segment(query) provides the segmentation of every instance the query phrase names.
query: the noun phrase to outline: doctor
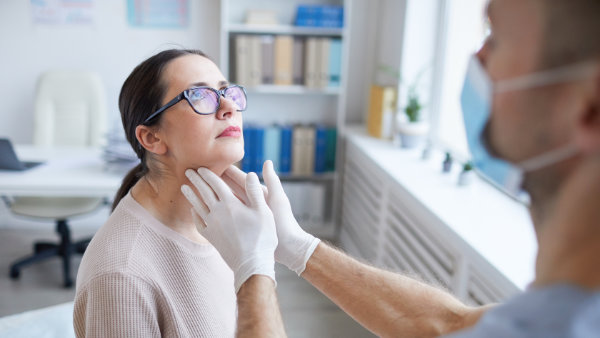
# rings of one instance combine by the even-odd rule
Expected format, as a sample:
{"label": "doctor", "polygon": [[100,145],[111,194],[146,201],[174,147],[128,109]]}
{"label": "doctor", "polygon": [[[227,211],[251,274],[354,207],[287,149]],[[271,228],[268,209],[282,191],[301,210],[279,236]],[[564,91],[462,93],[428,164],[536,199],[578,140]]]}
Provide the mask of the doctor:
{"label": "doctor", "polygon": [[456,337],[599,337],[600,333],[600,43],[600,0],[491,0],[488,10],[492,26],[491,35],[469,65],[462,97],[467,137],[476,166],[505,188],[515,192],[522,187],[531,197],[531,213],[539,245],[535,280],[525,292],[502,305],[477,307],[468,307],[446,292],[407,277],[362,264],[303,231],[294,218],[287,198],[269,161],[264,165],[265,194],[255,173],[245,174],[231,167],[221,178],[204,168],[186,173],[196,189],[197,195],[188,185],[181,188],[192,205],[198,229],[218,250],[234,272],[238,303],[238,335],[245,337],[272,337],[285,335],[276,297],[274,267],[275,261],[283,264],[311,283],[360,323],[377,335],[400,337],[429,337],[452,334]]}

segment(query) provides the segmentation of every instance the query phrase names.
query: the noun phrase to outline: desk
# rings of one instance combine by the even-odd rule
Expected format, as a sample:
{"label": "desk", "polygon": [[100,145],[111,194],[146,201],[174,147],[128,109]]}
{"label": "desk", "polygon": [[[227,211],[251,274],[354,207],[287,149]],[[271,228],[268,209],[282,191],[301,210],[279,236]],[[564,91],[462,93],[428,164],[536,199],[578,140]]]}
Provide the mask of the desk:
{"label": "desk", "polygon": [[108,169],[102,158],[102,149],[96,148],[68,147],[38,147],[27,145],[14,147],[21,161],[43,161],[43,164],[25,171],[12,171],[0,170],[0,195],[9,196],[41,196],[64,197],[105,197],[112,200],[117,191],[126,172],[122,170],[117,171]]}

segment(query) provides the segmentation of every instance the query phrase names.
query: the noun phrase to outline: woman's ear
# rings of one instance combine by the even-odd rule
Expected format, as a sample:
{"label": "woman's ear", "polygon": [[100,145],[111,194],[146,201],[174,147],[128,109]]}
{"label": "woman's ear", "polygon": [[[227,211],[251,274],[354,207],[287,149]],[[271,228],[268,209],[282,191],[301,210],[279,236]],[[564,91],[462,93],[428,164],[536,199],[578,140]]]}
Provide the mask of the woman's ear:
{"label": "woman's ear", "polygon": [[136,126],[135,134],[138,141],[146,150],[150,152],[158,155],[162,155],[166,153],[167,149],[167,145],[166,144],[157,131],[156,128],[151,127],[142,125]]}

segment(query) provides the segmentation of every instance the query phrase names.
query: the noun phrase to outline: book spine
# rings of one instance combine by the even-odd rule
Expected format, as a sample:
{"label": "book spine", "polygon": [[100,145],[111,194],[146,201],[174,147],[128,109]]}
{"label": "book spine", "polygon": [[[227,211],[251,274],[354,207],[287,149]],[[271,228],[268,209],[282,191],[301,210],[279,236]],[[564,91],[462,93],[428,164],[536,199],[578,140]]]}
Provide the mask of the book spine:
{"label": "book spine", "polygon": [[317,126],[315,129],[315,150],[314,173],[324,173],[326,170],[327,141],[327,129],[323,126]]}
{"label": "book spine", "polygon": [[329,87],[339,87],[341,83],[341,63],[342,43],[341,39],[332,39],[330,42],[329,67]]}
{"label": "book spine", "polygon": [[319,54],[318,61],[319,59],[318,74],[318,83],[317,88],[324,88],[328,86],[329,82],[329,71],[330,55],[329,57],[330,51],[330,40],[332,39],[326,38],[321,38],[319,41],[320,46],[319,47]]}
{"label": "book spine", "polygon": [[262,51],[261,49],[262,65],[262,84],[274,84],[274,37],[271,35],[262,35],[261,38],[261,43]]}
{"label": "book spine", "polygon": [[298,125],[294,127],[292,135],[292,168],[291,173],[298,176],[303,175],[304,171],[304,166],[306,163],[304,147],[304,127]]}
{"label": "book spine", "polygon": [[292,145],[293,131],[292,127],[288,126],[282,126],[280,131],[281,135],[281,139],[280,158],[279,170],[281,174],[291,174],[292,156]]}
{"label": "book spine", "polygon": [[310,37],[306,39],[305,52],[305,67],[304,72],[305,86],[308,88],[317,88],[317,76],[318,52],[318,39],[314,37]]}
{"label": "book spine", "polygon": [[254,142],[253,146],[254,150],[254,171],[257,175],[261,175],[263,166],[264,158],[264,128],[258,126],[255,130]]}
{"label": "book spine", "polygon": [[253,138],[254,140],[253,133],[253,126],[245,126],[243,130],[244,144],[244,156],[241,162],[241,168],[244,172],[248,172],[252,171],[253,167],[254,158],[253,157]]}
{"label": "book spine", "polygon": [[316,134],[314,126],[308,126],[304,128],[303,143],[303,158],[302,175],[310,176],[314,174],[315,162]]}
{"label": "book spine", "polygon": [[249,83],[248,68],[249,51],[248,44],[248,37],[245,35],[235,35],[235,61],[236,59],[235,67],[236,65],[235,74],[236,82],[242,85],[246,85]]}
{"label": "book spine", "polygon": [[304,85],[304,66],[305,60],[304,51],[305,39],[300,37],[295,37],[293,47],[293,84],[300,85]]}
{"label": "book spine", "polygon": [[252,87],[260,85],[262,81],[262,47],[261,40],[260,36],[249,36],[248,39],[250,53],[248,62],[249,64],[249,73],[248,86]]}
{"label": "book spine", "polygon": [[293,44],[293,38],[289,36],[280,35],[275,37],[275,77],[274,82],[278,85],[292,85],[292,76],[293,68],[292,70]]}
{"label": "book spine", "polygon": [[271,126],[265,129],[264,138],[264,160],[272,160],[274,168],[276,172],[280,172],[281,136],[281,129],[276,126]]}
{"label": "book spine", "polygon": [[326,157],[326,171],[335,171],[336,152],[337,140],[337,132],[336,128],[327,128]]}

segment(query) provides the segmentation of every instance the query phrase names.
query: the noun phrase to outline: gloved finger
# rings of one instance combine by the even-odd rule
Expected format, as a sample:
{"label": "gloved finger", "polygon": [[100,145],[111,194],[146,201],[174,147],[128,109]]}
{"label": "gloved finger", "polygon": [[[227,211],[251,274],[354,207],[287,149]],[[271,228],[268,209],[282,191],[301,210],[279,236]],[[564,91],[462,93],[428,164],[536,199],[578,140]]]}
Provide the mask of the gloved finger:
{"label": "gloved finger", "polygon": [[226,200],[234,197],[232,191],[222,179],[210,170],[206,168],[199,168],[198,172],[202,178],[212,189],[216,194],[219,200]]}
{"label": "gloved finger", "polygon": [[246,176],[247,174],[243,171],[237,167],[233,165],[230,166],[230,167],[226,169],[223,175],[229,177],[232,181],[237,183],[239,186],[243,187],[245,186]]}
{"label": "gloved finger", "polygon": [[194,223],[199,230],[203,228],[206,228],[207,226],[206,222],[198,215],[194,209],[195,208],[191,208],[190,210],[192,217]]}
{"label": "gloved finger", "polygon": [[[236,197],[246,205],[250,205],[248,199],[246,195],[245,187],[240,185],[227,175],[223,175],[221,178],[231,189]],[[245,185],[245,180],[244,183]]]}
{"label": "gloved finger", "polygon": [[206,219],[209,213],[209,209],[206,206],[198,197],[194,192],[190,186],[186,185],[182,185],[181,190],[183,194],[201,218]]}
{"label": "gloved finger", "polygon": [[263,178],[267,187],[268,192],[274,196],[274,197],[278,196],[285,195],[284,191],[279,178],[275,172],[272,161],[269,160],[264,162],[263,169]]}
{"label": "gloved finger", "polygon": [[[237,167],[233,165],[232,165],[224,172],[223,176],[227,176],[227,177],[231,178],[231,180],[235,182],[241,187],[245,190],[246,173]],[[262,188],[265,195],[265,199],[266,199],[268,194],[267,187],[263,185]]]}
{"label": "gloved finger", "polygon": [[257,207],[261,206],[266,205],[266,202],[262,187],[258,178],[255,173],[249,173],[246,178],[245,189],[246,187],[246,193],[248,197],[251,206],[257,206]]}
{"label": "gloved finger", "polygon": [[185,173],[189,180],[194,185],[208,209],[211,209],[212,205],[214,205],[217,201],[215,194],[211,188],[198,173],[197,174],[194,170],[188,169]]}

